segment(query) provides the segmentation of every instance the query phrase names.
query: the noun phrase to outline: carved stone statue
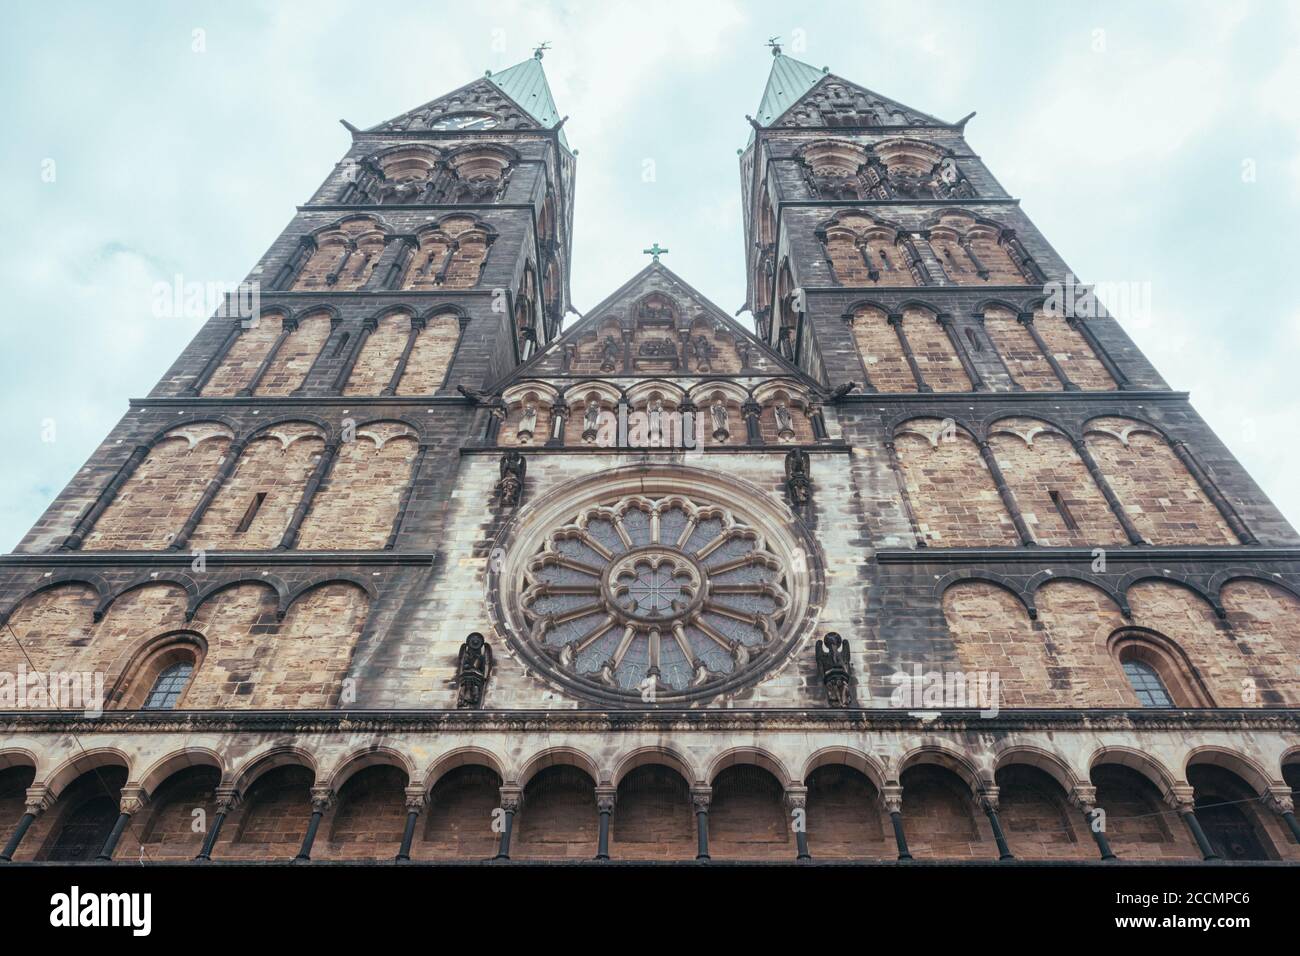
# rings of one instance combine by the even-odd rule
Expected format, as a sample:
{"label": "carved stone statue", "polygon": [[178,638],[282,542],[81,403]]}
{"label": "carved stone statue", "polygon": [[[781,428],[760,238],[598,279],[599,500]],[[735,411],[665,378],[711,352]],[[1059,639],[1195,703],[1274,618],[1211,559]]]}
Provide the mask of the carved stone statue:
{"label": "carved stone statue", "polygon": [[493,661],[491,648],[481,633],[475,632],[470,634],[460,648],[457,657],[457,669],[455,681],[458,690],[457,707],[461,709],[481,708],[483,704],[485,689],[492,669]]}
{"label": "carved stone statue", "polygon": [[585,406],[582,437],[585,442],[595,442],[598,434],[600,407],[599,403],[594,401],[588,401]]}
{"label": "carved stone statue", "polygon": [[715,441],[724,442],[729,438],[728,412],[725,404],[720,399],[715,399],[711,404],[709,409],[712,422],[712,434]]}
{"label": "carved stone statue", "polygon": [[621,361],[622,351],[621,343],[612,336],[607,335],[603,341],[601,351],[601,370],[605,372],[616,371]]}
{"label": "carved stone statue", "polygon": [[703,373],[711,372],[711,349],[707,337],[703,335],[697,335],[692,343],[692,355],[696,364],[696,371]]}
{"label": "carved stone statue", "polygon": [[810,470],[810,458],[806,450],[795,448],[789,451],[785,458],[786,485],[791,501],[797,505],[803,505],[811,500],[812,492],[812,484]]}
{"label": "carved stone statue", "polygon": [[517,431],[517,437],[521,440],[529,440],[533,438],[537,423],[538,411],[535,403],[529,402],[523,406],[520,422]]}
{"label": "carved stone statue", "polygon": [[502,506],[511,507],[518,505],[522,496],[526,471],[526,462],[522,454],[516,450],[508,450],[502,454],[500,461],[500,476],[497,487]]}
{"label": "carved stone statue", "polygon": [[816,659],[819,667],[829,706],[837,708],[846,708],[852,706],[851,684],[853,675],[849,644],[837,632],[829,632],[815,646]]}
{"label": "carved stone statue", "polygon": [[774,414],[779,437],[783,440],[789,440],[795,437],[792,417],[788,407],[785,402],[777,402],[774,408]]}

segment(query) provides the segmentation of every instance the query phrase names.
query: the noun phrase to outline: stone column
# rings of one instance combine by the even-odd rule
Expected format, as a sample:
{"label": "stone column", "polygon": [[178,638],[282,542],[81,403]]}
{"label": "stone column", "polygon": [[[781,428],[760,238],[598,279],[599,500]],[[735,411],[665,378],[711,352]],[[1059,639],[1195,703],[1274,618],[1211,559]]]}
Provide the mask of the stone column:
{"label": "stone column", "polygon": [[361,355],[371,335],[377,330],[378,320],[372,317],[365,320],[362,324],[361,329],[336,377],[333,390],[337,393],[342,394]]}
{"label": "stone column", "polygon": [[1204,469],[1183,440],[1174,440],[1169,443],[1175,454],[1221,515],[1242,544],[1252,545],[1260,543],[1240,517],[1209,475]]}
{"label": "stone column", "polygon": [[709,846],[708,818],[711,799],[711,787],[692,787],[691,792],[692,804],[696,818],[697,838],[697,852],[696,861],[710,861]]}
{"label": "stone column", "polygon": [[232,787],[223,787],[219,786],[216,791],[217,807],[217,812],[199,854],[195,857],[195,861],[210,861],[212,852],[218,840],[222,826],[228,814],[237,809],[241,801],[241,795]]}
{"label": "stone column", "polygon": [[925,393],[934,391],[925,381],[907,337],[903,325],[904,317],[902,313],[890,313],[887,318],[888,323],[894,330],[905,358],[916,383],[918,392]]}
{"label": "stone column", "polygon": [[614,787],[596,787],[596,800],[599,818],[598,845],[596,860],[609,860],[609,830],[610,820],[616,801],[616,791]]}
{"label": "stone column", "polygon": [[384,545],[384,550],[392,550],[395,546],[415,491],[417,482],[429,449],[427,444],[422,443],[418,446],[417,453],[411,466],[407,485],[402,496],[398,511],[394,518],[390,533]]}
{"label": "stone column", "polygon": [[1134,524],[1093,456],[1084,439],[1070,438],[1071,442],[1081,460],[1101,492],[1112,512],[1123,529],[1131,544],[1138,545],[1148,544]]}
{"label": "stone column", "polygon": [[939,313],[936,320],[947,336],[961,365],[971,384],[972,391],[984,391],[987,387],[982,377],[974,363],[953,322],[951,314],[947,313]]}
{"label": "stone column", "polygon": [[1072,382],[1034,325],[1034,315],[1031,311],[1018,314],[1018,321],[1022,324],[1040,352],[1049,365],[1065,391],[1080,391],[1080,387]]}
{"label": "stone column", "polygon": [[[235,342],[246,327],[250,328],[254,325],[245,326],[246,319],[240,318],[233,323],[222,343],[209,359],[203,368],[193,381],[183,389],[181,394],[188,396],[197,396],[224,359]],[[255,323],[260,320],[260,316],[252,317]]]}
{"label": "stone column", "polygon": [[995,483],[997,490],[1019,536],[1023,546],[1033,546],[1037,544],[1023,516],[1011,490],[1007,484],[1005,478],[988,441],[981,439],[978,443],[980,452]]}
{"label": "stone column", "polygon": [[52,805],[54,800],[43,785],[27,789],[25,801],[25,811],[9,838],[0,854],[0,862],[10,862],[17,851],[26,833],[35,819]]}
{"label": "stone column", "polygon": [[228,447],[216,474],[209,480],[199,500],[176,535],[168,546],[169,550],[178,551],[184,549],[193,533],[198,526],[207,510],[236,468],[239,460],[247,446],[246,440],[241,439],[232,442]]}
{"label": "stone column", "polygon": [[122,787],[119,805],[119,815],[97,858],[98,861],[111,861],[116,847],[132,815],[142,809],[146,804],[148,797],[141,787]]}
{"label": "stone column", "polygon": [[1120,390],[1126,390],[1132,387],[1128,378],[1114,361],[1095,335],[1088,322],[1081,318],[1073,316],[1066,316],[1066,323],[1080,334],[1094,355],[1102,365]]}
{"label": "stone column", "polygon": [[63,550],[76,550],[80,548],[87,533],[91,531],[99,519],[116,497],[123,486],[148,456],[151,449],[149,445],[141,444],[135,447],[127,461],[121,466],[88,511],[77,520],[72,532],[61,545]]}
{"label": "stone column", "polygon": [[333,804],[334,793],[326,787],[313,787],[311,791],[311,804],[312,812],[307,831],[295,861],[309,861],[314,843],[321,820],[325,812]]}
{"label": "stone column", "polygon": [[498,852],[494,858],[498,860],[509,860],[514,817],[519,810],[521,801],[522,792],[519,787],[508,787],[502,786],[500,790],[500,802],[504,817]]}
{"label": "stone column", "polygon": [[282,323],[281,331],[247,384],[236,392],[237,396],[243,397],[251,396],[273,361],[285,341],[297,327],[297,321],[292,319],[285,319]]}
{"label": "stone column", "polygon": [[901,809],[902,795],[902,787],[898,784],[884,786],[882,794],[885,806],[890,816],[897,847],[899,860],[912,860],[906,840]]}
{"label": "stone column", "polygon": [[428,798],[422,786],[406,787],[405,794],[405,804],[407,811],[407,817],[404,831],[400,847],[395,859],[399,861],[408,861],[419,815],[426,804]]}
{"label": "stone column", "polygon": [[807,787],[787,787],[785,794],[785,800],[786,806],[790,813],[796,840],[797,856],[797,861],[808,861],[812,859],[809,848],[806,830],[806,811]]}
{"label": "stone column", "polygon": [[1221,859],[1210,843],[1195,814],[1194,789],[1191,785],[1172,786],[1165,796],[1165,802],[1177,812],[1187,827],[1202,854],[1204,860],[1213,861]]}
{"label": "stone column", "polygon": [[1280,787],[1270,787],[1265,798],[1266,804],[1283,819],[1294,841],[1300,845],[1300,825],[1297,821],[1294,810],[1294,799],[1290,787],[1284,786]]}
{"label": "stone column", "polygon": [[1090,833],[1097,844],[1102,861],[1117,859],[1112,851],[1104,832],[1104,814],[1095,807],[1096,792],[1095,787],[1079,785],[1070,792],[1071,802],[1081,810]]}
{"label": "stone column", "polygon": [[999,861],[1006,861],[1015,859],[1007,843],[998,813],[999,807],[999,791],[997,787],[989,787],[977,794],[977,799],[989,821],[999,853]]}
{"label": "stone column", "polygon": [[323,449],[320,457],[306,485],[302,496],[278,545],[276,550],[288,550],[294,548],[303,522],[308,513],[314,498],[335,460],[339,447],[338,441],[329,441]]}
{"label": "stone column", "polygon": [[549,435],[546,443],[546,447],[563,447],[565,443],[565,432],[570,409],[564,398],[560,397],[552,405],[549,411],[550,418],[549,425]]}

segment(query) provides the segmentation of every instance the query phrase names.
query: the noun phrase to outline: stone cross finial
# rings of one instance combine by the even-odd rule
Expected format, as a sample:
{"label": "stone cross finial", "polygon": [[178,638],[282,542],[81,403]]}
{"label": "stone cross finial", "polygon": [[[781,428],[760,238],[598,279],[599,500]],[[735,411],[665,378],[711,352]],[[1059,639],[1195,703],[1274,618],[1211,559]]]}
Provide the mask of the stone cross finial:
{"label": "stone cross finial", "polygon": [[656,241],[651,247],[643,250],[644,254],[652,255],[654,263],[658,263],[660,255],[667,253],[671,250],[665,248],[661,248]]}

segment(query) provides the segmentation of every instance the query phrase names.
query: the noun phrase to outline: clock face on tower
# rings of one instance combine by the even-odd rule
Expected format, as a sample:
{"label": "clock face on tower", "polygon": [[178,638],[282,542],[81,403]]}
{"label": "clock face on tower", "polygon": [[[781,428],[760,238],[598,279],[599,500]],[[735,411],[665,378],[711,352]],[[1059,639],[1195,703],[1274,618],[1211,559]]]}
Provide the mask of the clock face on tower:
{"label": "clock face on tower", "polygon": [[484,130],[494,128],[498,123],[497,117],[489,113],[473,112],[465,112],[444,116],[432,122],[431,128],[437,130]]}

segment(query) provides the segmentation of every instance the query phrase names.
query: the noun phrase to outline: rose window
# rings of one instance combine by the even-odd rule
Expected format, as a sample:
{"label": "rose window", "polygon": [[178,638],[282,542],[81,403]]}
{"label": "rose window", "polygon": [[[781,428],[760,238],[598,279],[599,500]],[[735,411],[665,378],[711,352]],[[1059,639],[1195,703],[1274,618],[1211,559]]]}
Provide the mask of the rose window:
{"label": "rose window", "polygon": [[633,495],[608,503],[595,503],[572,513],[544,536],[523,565],[523,589],[519,605],[530,642],[567,677],[614,693],[636,695],[686,693],[722,682],[750,668],[773,651],[790,607],[787,563],[769,548],[759,530],[727,508],[676,495],[664,497]]}

